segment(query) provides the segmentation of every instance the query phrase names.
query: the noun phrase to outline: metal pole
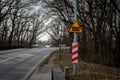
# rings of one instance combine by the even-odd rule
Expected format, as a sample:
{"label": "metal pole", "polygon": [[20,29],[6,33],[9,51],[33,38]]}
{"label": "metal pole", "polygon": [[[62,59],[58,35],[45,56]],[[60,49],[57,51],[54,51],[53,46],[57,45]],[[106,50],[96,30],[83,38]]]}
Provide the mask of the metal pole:
{"label": "metal pole", "polygon": [[[59,51],[61,51],[61,33],[58,35],[60,36],[59,41]],[[62,27],[63,26],[60,26],[60,30],[62,33],[62,29],[61,31]]]}
{"label": "metal pole", "polygon": [[[74,9],[74,21],[77,21],[77,0],[75,0],[73,1]],[[73,63],[73,75],[75,76],[77,73],[77,68],[76,63]],[[74,37],[73,42],[77,42],[77,33],[74,33]]]}

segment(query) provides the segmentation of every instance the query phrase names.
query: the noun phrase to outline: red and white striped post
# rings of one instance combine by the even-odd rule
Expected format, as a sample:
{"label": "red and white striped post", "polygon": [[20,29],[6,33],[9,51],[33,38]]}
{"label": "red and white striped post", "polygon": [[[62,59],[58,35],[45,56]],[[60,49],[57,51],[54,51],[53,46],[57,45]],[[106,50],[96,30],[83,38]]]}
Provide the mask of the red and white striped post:
{"label": "red and white striped post", "polygon": [[72,42],[72,63],[78,63],[78,42],[74,42],[73,44]]}

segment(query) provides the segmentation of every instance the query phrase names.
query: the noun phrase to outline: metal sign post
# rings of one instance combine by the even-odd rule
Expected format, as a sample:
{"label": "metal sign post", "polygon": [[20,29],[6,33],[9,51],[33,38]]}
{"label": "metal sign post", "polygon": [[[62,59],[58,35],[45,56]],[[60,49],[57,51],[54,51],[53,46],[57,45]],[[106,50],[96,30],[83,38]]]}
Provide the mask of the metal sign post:
{"label": "metal sign post", "polygon": [[77,37],[77,33],[81,33],[82,32],[82,28],[81,27],[78,23],[77,18],[77,0],[75,0],[73,1],[74,9],[74,21],[73,25],[69,28],[69,32],[73,32],[74,34],[74,36],[72,46],[72,56],[73,70],[73,75],[75,76],[77,73],[77,68],[76,64],[78,63],[78,46]]}
{"label": "metal sign post", "polygon": [[61,45],[59,43],[61,42],[59,41],[60,37],[59,34],[57,34],[53,37],[57,40],[58,50],[60,50],[59,46]]}
{"label": "metal sign post", "polygon": [[[77,21],[77,0],[73,0],[74,10],[74,21]],[[73,63],[73,75],[75,76],[77,73],[77,68],[76,63]],[[77,33],[74,32],[74,37],[73,42],[77,42]]]}

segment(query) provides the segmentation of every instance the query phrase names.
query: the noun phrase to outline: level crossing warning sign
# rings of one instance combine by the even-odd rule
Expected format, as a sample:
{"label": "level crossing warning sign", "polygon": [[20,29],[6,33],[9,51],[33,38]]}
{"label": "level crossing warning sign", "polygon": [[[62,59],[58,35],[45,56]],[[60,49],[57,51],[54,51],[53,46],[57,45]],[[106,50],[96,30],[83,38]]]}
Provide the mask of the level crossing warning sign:
{"label": "level crossing warning sign", "polygon": [[82,32],[82,29],[76,20],[70,28],[69,27],[69,32]]}

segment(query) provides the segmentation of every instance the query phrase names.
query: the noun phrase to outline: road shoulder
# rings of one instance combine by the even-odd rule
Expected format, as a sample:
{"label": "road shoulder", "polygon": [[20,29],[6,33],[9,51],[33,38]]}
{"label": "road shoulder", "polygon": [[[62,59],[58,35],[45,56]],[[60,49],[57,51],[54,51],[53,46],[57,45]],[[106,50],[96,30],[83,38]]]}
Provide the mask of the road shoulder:
{"label": "road shoulder", "polygon": [[51,80],[51,74],[52,70],[51,72],[52,68],[52,65],[53,67],[55,57],[53,53],[52,55],[43,62],[43,64],[39,65],[35,72],[31,78],[30,80]]}

